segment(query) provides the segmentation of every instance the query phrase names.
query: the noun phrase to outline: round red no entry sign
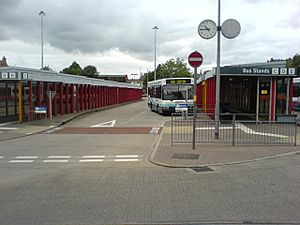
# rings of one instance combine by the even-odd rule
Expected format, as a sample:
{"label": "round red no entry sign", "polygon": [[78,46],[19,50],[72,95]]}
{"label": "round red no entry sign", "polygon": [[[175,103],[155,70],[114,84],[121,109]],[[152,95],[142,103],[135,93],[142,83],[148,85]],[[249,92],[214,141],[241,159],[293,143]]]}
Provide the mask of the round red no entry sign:
{"label": "round red no entry sign", "polygon": [[192,52],[188,57],[188,61],[190,65],[191,66],[195,68],[195,67],[199,67],[202,63],[203,62],[203,58],[202,54],[196,51],[194,52]]}

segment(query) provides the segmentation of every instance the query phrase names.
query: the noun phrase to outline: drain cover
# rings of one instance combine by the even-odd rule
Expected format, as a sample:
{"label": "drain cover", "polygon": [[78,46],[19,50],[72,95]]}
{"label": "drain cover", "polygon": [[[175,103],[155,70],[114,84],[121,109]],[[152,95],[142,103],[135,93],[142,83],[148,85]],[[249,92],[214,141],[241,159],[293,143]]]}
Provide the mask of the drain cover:
{"label": "drain cover", "polygon": [[199,159],[199,154],[184,154],[174,153],[172,157],[172,158],[181,159],[191,159],[195,160]]}
{"label": "drain cover", "polygon": [[195,167],[191,168],[192,170],[198,173],[207,172],[214,172],[214,170],[207,166],[202,166],[204,167]]}

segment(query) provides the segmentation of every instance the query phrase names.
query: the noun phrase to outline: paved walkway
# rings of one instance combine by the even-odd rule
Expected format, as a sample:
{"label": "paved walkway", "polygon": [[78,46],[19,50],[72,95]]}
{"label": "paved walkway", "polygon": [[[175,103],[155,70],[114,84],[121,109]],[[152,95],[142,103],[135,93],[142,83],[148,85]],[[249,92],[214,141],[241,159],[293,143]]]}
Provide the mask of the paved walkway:
{"label": "paved walkway", "polygon": [[63,116],[54,117],[50,122],[49,118],[46,125],[45,120],[31,122],[29,123],[25,122],[21,124],[17,122],[4,124],[0,125],[0,141],[5,141],[14,139],[46,131],[55,127],[61,126],[62,125],[74,119],[83,114],[88,113],[93,111],[95,110],[91,110],[91,111],[80,112],[71,114],[61,115]]}
{"label": "paved walkway", "polygon": [[[220,144],[216,143],[208,144],[196,144],[196,149],[192,150],[192,144],[175,144],[171,147],[171,133],[167,131],[170,130],[166,125],[161,133],[158,141],[150,158],[150,161],[158,165],[170,167],[196,167],[210,165],[218,165],[238,163],[263,159],[271,157],[276,157],[287,154],[294,154],[300,150],[299,146],[268,145],[247,145],[233,146],[230,144]],[[300,135],[298,131],[297,143],[300,144]]]}

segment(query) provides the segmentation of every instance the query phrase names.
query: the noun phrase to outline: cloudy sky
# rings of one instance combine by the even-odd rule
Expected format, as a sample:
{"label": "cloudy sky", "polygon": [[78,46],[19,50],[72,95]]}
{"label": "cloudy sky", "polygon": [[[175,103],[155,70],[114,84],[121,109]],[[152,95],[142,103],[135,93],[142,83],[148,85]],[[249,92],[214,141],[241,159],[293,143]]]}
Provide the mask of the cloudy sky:
{"label": "cloudy sky", "polygon": [[[188,54],[195,50],[201,52],[204,58],[202,69],[207,69],[216,65],[216,37],[209,40],[201,39],[197,32],[197,28],[200,22],[205,19],[211,19],[217,22],[217,0],[50,0],[0,0],[0,56],[6,56],[10,66],[20,66],[34,68],[39,68],[41,63],[41,28],[39,12],[43,10],[46,14],[44,18],[44,63],[58,71],[76,61],[83,67],[90,64],[95,65],[101,74],[135,74],[149,70],[153,70],[154,34],[153,27],[158,25],[157,38],[157,64],[163,63],[172,58],[181,57],[186,63]],[[264,62],[271,58],[289,58],[300,52],[300,0],[221,0],[221,23],[227,19],[234,18],[240,22],[242,31],[238,37],[230,40],[222,37],[222,65],[258,62]]]}

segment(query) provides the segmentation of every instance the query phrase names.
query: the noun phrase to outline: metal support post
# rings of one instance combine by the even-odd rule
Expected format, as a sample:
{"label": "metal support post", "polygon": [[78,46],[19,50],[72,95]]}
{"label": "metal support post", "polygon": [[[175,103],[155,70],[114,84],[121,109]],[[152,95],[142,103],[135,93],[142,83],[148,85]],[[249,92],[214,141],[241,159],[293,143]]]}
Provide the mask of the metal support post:
{"label": "metal support post", "polygon": [[294,146],[296,146],[297,142],[297,126],[296,117],[295,119],[295,124],[294,125],[295,129],[294,133],[295,131],[294,140]]}
{"label": "metal support post", "polygon": [[174,129],[173,131],[174,126],[173,128],[174,119],[173,121],[173,115],[171,115],[171,146],[173,146],[173,141],[174,135],[173,137]]}
{"label": "metal support post", "polygon": [[60,114],[63,115],[64,113],[64,107],[62,106],[64,106],[63,102],[64,104],[64,83],[60,83]]}
{"label": "metal support post", "polygon": [[22,89],[23,89],[22,85],[22,81],[18,81],[18,104],[19,108],[18,106],[19,112],[19,123],[22,123],[23,121],[23,102]]}
{"label": "metal support post", "polygon": [[57,114],[57,85],[55,81],[53,84],[53,91],[54,95],[53,104],[53,115],[56,116]]}
{"label": "metal support post", "polygon": [[234,147],[235,143],[235,130],[236,116],[237,115],[233,114],[232,127],[232,144]]}
{"label": "metal support post", "polygon": [[70,113],[69,112],[69,84],[67,84],[69,83],[65,84],[66,91],[65,96],[65,100],[66,114]]}
{"label": "metal support post", "polygon": [[193,144],[192,149],[195,149],[196,135],[196,106],[197,108],[196,104],[196,102],[197,94],[196,96],[197,86],[196,80],[197,71],[197,67],[194,67],[194,90],[193,107]]}
{"label": "metal support post", "polygon": [[158,27],[156,26],[152,29],[154,29],[154,80],[156,80],[156,32],[158,29]]}
{"label": "metal support post", "polygon": [[286,104],[286,113],[288,116],[289,112],[290,98],[290,78],[287,78],[287,89]]}
{"label": "metal support post", "polygon": [[257,91],[256,106],[256,123],[258,123],[259,119],[259,107],[260,101],[259,96],[260,98],[259,94],[260,96],[259,88],[260,90],[260,81],[258,76],[257,78]]}
{"label": "metal support post", "polygon": [[217,34],[217,65],[216,84],[216,93],[215,118],[215,139],[219,139],[219,123],[220,105],[220,34],[221,30],[220,19],[220,0],[218,0],[218,15]]}
{"label": "metal support post", "polygon": [[74,99],[75,95],[74,88],[75,87],[74,84],[72,84],[70,85],[71,89],[70,99],[71,103],[71,113],[74,113]]}
{"label": "metal support post", "polygon": [[33,104],[32,97],[33,99],[32,88],[32,81],[28,81],[29,91],[29,97],[28,95],[29,101],[29,109],[28,111],[29,121],[32,121],[33,119]]}

